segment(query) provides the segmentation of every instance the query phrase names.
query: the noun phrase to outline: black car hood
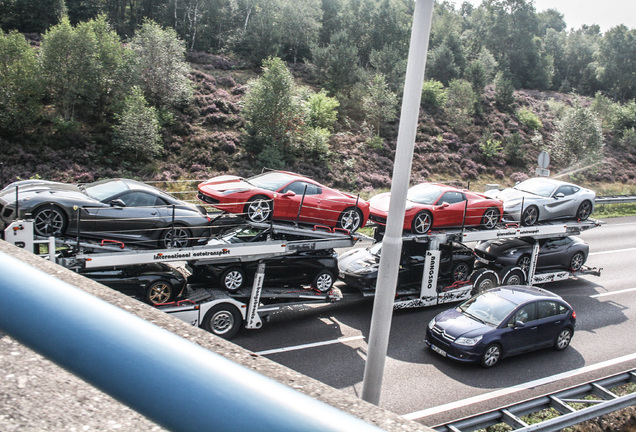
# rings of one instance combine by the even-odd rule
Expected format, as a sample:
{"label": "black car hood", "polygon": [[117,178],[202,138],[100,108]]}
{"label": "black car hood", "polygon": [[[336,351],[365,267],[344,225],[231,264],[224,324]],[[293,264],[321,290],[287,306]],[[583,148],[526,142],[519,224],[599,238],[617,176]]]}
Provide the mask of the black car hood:
{"label": "black car hood", "polygon": [[[38,200],[47,200],[50,196],[52,200],[59,199],[69,199],[81,201],[87,200],[94,201],[81,191],[77,185],[45,181],[32,181],[18,184],[18,196],[20,200],[38,197]],[[9,202],[15,202],[16,191],[14,187],[7,187],[0,192],[0,196]]]}
{"label": "black car hood", "polygon": [[469,337],[473,337],[484,334],[492,330],[493,327],[482,323],[461,313],[457,309],[453,308],[439,314],[435,319],[436,321],[435,326],[454,340],[462,336]]}
{"label": "black car hood", "polygon": [[486,251],[486,249],[490,248],[489,253],[493,255],[499,256],[503,254],[508,250],[515,248],[516,249],[526,249],[529,253],[532,249],[532,245],[525,241],[520,239],[505,239],[501,240],[495,240],[482,242],[477,245],[476,249],[482,251]]}

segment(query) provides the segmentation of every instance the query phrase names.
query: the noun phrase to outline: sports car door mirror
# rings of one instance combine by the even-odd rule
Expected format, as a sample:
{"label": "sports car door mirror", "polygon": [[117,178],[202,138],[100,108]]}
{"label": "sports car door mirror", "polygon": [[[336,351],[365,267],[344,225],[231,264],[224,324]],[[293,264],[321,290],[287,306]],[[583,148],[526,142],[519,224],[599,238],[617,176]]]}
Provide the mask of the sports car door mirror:
{"label": "sports car door mirror", "polygon": [[563,193],[559,193],[555,195],[556,200],[557,199],[560,199],[565,197],[565,194]]}
{"label": "sports car door mirror", "polygon": [[281,196],[286,197],[294,197],[296,195],[295,192],[291,191],[288,191],[286,192]]}
{"label": "sports car door mirror", "polygon": [[120,199],[113,199],[115,200],[111,200],[110,203],[111,206],[122,207],[126,207],[126,204]]}
{"label": "sports car door mirror", "polygon": [[447,202],[443,202],[440,206],[440,208],[445,208],[449,206],[449,203]]}

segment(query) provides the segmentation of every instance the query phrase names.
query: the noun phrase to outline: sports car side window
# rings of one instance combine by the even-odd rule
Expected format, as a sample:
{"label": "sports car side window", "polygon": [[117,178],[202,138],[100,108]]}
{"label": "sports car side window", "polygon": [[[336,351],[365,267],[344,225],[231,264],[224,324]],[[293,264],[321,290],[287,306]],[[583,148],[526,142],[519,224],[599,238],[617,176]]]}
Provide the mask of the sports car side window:
{"label": "sports car side window", "polygon": [[573,194],[576,192],[572,186],[566,185],[562,185],[555,191],[555,195],[562,193],[566,196],[568,196]]}
{"label": "sports car side window", "polygon": [[449,204],[452,204],[461,202],[465,200],[464,194],[463,194],[459,192],[445,192],[441,198],[438,202],[439,203],[443,203],[445,202]]}
{"label": "sports car side window", "polygon": [[157,197],[153,195],[143,192],[130,192],[119,197],[125,203],[127,207],[138,207],[153,206],[157,205]]}
{"label": "sports car side window", "polygon": [[[291,191],[298,195],[303,195],[304,192],[307,195],[316,195],[321,193],[320,188],[315,185],[301,181],[295,181],[290,184],[281,190],[282,194],[286,192]],[[305,190],[305,185],[306,187],[306,193]]]}

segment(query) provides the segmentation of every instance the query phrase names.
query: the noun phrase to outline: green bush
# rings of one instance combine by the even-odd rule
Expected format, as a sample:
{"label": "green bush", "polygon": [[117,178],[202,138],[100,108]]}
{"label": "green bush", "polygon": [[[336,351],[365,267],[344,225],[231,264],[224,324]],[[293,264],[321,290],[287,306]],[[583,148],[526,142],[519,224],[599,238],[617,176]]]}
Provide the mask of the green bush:
{"label": "green bush", "polygon": [[514,102],[514,92],[515,88],[511,80],[502,73],[500,71],[495,78],[495,102],[498,107],[503,110],[509,110]]}
{"label": "green bush", "polygon": [[539,117],[530,110],[525,108],[520,108],[517,112],[517,117],[521,123],[532,130],[536,130],[541,129],[543,125]]}
{"label": "green bush", "polygon": [[480,149],[483,155],[487,159],[491,159],[496,156],[500,154],[503,148],[500,141],[497,141],[493,139],[488,139],[481,143],[480,144]]}
{"label": "green bush", "polygon": [[142,91],[139,87],[133,87],[131,94],[124,100],[124,110],[120,113],[114,115],[118,123],[113,128],[113,144],[116,146],[134,153],[135,159],[144,158],[150,159],[161,154],[162,150],[162,145],[160,139],[160,125],[156,109],[148,105]]}
{"label": "green bush", "polygon": [[447,97],[447,92],[443,84],[439,81],[433,79],[431,80],[424,81],[422,91],[421,106],[427,106],[437,108],[442,107],[446,103]]}

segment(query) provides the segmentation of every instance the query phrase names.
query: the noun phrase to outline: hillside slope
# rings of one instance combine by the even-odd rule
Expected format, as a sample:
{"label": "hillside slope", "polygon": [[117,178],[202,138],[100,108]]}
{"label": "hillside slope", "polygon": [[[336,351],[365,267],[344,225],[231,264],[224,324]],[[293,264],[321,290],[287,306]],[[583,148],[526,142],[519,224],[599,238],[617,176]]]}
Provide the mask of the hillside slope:
{"label": "hillside slope", "polygon": [[[188,58],[194,68],[190,76],[195,88],[194,102],[179,113],[175,121],[164,133],[164,154],[160,159],[140,166],[136,159],[109,147],[110,130],[101,125],[83,125],[61,131],[53,123],[9,140],[0,137],[0,147],[4,155],[3,171],[5,184],[18,178],[38,177],[56,180],[85,182],[107,177],[133,177],[149,180],[205,179],[214,175],[228,172],[246,176],[255,174],[250,158],[243,150],[242,141],[243,135],[240,103],[247,89],[247,83],[258,76],[256,71],[244,69],[228,58],[191,52]],[[590,104],[589,100],[570,95],[523,90],[515,92],[515,105],[511,112],[501,112],[494,103],[494,90],[487,87],[478,115],[451,120],[442,108],[425,108],[421,109],[412,165],[412,182],[433,181],[461,184],[510,183],[534,175],[538,152],[547,149],[558,120],[558,113],[575,103]],[[342,189],[368,196],[375,190],[389,188],[398,128],[397,122],[386,126],[382,131],[383,143],[370,144],[354,122],[342,118],[331,140],[329,154],[321,159],[299,157],[288,169]],[[574,175],[573,180],[586,184],[618,182],[631,187],[636,186],[636,150],[614,147],[611,137],[606,137],[604,163]],[[521,122],[515,114],[522,106],[540,118],[542,126],[536,130]],[[500,145],[500,149],[487,156],[480,146],[489,141]],[[567,166],[553,158],[551,169],[553,174],[566,170]],[[302,82],[303,73],[297,73],[297,79]]]}

